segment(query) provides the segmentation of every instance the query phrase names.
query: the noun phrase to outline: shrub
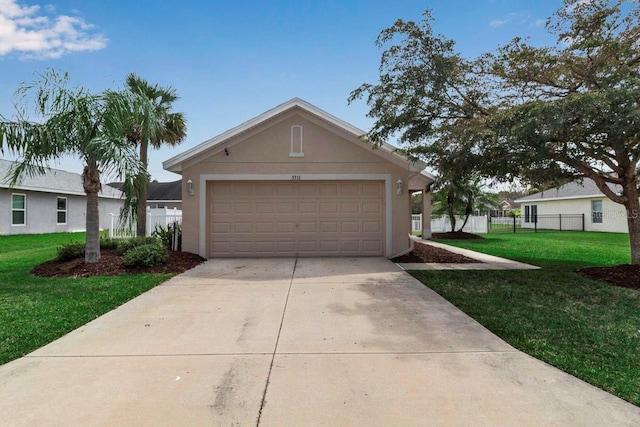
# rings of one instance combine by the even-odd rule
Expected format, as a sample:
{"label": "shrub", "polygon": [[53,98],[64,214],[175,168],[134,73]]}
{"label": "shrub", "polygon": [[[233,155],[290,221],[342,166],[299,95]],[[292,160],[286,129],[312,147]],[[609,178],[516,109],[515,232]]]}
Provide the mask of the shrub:
{"label": "shrub", "polygon": [[130,266],[140,266],[151,267],[167,261],[169,257],[167,249],[160,244],[155,243],[154,243],[137,246],[128,250],[123,256],[125,265]]}
{"label": "shrub", "polygon": [[62,246],[57,249],[57,261],[67,261],[78,258],[84,257],[85,253],[85,243],[75,242],[77,243],[70,243]]}
{"label": "shrub", "polygon": [[100,240],[100,248],[106,250],[116,249],[118,244],[119,244],[122,239],[116,239],[105,237],[101,237]]}
{"label": "shrub", "polygon": [[117,250],[119,254],[123,255],[132,249],[141,246],[146,245],[153,244],[161,246],[162,244],[159,240],[153,237],[136,237],[134,238],[124,239],[120,239],[117,244]]}

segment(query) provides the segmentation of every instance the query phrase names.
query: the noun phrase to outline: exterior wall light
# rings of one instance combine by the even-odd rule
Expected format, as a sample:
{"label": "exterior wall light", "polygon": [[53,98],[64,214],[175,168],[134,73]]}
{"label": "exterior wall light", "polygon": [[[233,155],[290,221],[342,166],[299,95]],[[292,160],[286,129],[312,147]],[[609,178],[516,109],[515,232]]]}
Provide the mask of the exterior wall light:
{"label": "exterior wall light", "polygon": [[189,196],[193,196],[195,193],[193,186],[193,182],[190,177],[187,182],[187,191]]}
{"label": "exterior wall light", "polygon": [[396,183],[396,191],[398,195],[401,195],[403,190],[403,183],[402,179],[398,179]]}

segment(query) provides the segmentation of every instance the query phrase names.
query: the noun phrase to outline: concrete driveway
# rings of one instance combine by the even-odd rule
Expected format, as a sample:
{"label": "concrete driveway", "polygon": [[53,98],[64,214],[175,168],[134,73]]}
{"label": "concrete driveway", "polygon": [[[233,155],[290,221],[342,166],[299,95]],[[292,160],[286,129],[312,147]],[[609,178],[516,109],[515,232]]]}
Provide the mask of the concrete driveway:
{"label": "concrete driveway", "polygon": [[487,330],[387,260],[378,258],[333,259],[212,260],[167,282],[30,355],[0,367],[0,425],[105,425],[341,426],[442,425],[505,426],[541,425],[612,426],[640,426],[640,409],[513,349]]}

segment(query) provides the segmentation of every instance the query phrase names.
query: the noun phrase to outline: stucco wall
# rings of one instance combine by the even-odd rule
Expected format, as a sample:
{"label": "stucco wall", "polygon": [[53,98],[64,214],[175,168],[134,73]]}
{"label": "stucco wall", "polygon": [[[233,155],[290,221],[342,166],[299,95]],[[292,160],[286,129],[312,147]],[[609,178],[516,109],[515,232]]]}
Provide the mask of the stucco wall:
{"label": "stucco wall", "polygon": [[[183,250],[196,253],[200,252],[200,214],[201,198],[205,193],[201,180],[208,175],[240,175],[249,176],[279,175],[286,180],[299,175],[301,180],[317,180],[318,174],[326,177],[352,175],[385,175],[392,185],[390,200],[386,201],[391,204],[391,221],[392,243],[386,252],[394,255],[409,248],[408,234],[410,230],[410,203],[408,190],[409,174],[408,169],[399,166],[373,152],[369,146],[362,143],[356,138],[315,117],[302,112],[291,112],[245,133],[217,148],[217,152],[203,153],[194,163],[183,165],[183,181]],[[291,145],[291,129],[293,125],[303,126],[303,147],[304,157],[290,157]],[[396,181],[402,179],[404,186],[401,196],[396,194]],[[186,183],[190,178],[194,184],[194,195],[188,195]],[[227,147],[228,155],[222,150]]]}
{"label": "stucco wall", "polygon": [[[29,191],[0,189],[0,235],[15,234],[26,234],[85,231],[86,200],[83,196],[59,194]],[[119,214],[123,201],[116,199],[99,198],[100,228],[105,229],[109,227],[110,219],[109,213]],[[12,194],[26,194],[26,226],[12,226]],[[67,224],[57,224],[57,197],[67,197]]]}
{"label": "stucco wall", "polygon": [[[524,219],[525,205],[537,205],[538,215],[561,215],[584,214],[584,219],[585,231],[616,232],[627,233],[628,231],[626,212],[624,206],[615,203],[604,196],[600,198],[573,199],[530,202],[522,203],[521,211]],[[591,202],[594,200],[601,200],[603,208],[603,219],[602,223],[593,223],[591,216]]]}

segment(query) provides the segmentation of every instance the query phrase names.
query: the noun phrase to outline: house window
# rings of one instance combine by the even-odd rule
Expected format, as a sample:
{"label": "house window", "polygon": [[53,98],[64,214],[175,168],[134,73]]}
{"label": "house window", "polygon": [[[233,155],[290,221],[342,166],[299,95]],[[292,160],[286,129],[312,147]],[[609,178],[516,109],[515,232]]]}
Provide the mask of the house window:
{"label": "house window", "polygon": [[527,223],[537,223],[537,205],[525,205],[524,210],[524,216],[525,214],[524,222]]}
{"label": "house window", "polygon": [[12,194],[12,226],[22,226],[26,225],[26,194]]}
{"label": "house window", "polygon": [[303,146],[303,127],[299,125],[295,125],[291,127],[291,147],[289,157],[304,157]]}
{"label": "house window", "polygon": [[67,223],[67,198],[65,197],[57,197],[57,224],[60,225],[66,225]]}
{"label": "house window", "polygon": [[591,215],[592,223],[596,224],[604,222],[603,221],[603,215],[602,200],[593,200],[591,203]]}

